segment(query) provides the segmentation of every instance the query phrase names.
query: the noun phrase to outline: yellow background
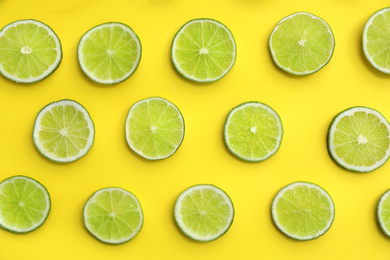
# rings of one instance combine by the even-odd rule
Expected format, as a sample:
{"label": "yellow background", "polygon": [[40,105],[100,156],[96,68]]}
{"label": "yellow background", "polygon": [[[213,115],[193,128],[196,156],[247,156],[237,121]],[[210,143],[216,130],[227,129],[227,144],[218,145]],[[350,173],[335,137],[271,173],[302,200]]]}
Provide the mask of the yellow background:
{"label": "yellow background", "polygon": [[[390,186],[390,162],[372,173],[358,174],[349,172],[336,165],[327,154],[326,139],[327,129],[333,117],[339,112],[351,106],[362,105],[377,109],[390,119],[390,77],[375,71],[366,61],[361,49],[361,36],[364,25],[371,14],[389,4],[383,0],[114,0],[69,0],[63,1],[41,0],[0,0],[0,27],[20,19],[33,18],[49,24],[62,41],[63,59],[57,71],[44,81],[34,84],[15,84],[0,76],[0,178],[21,174],[35,178],[48,188],[52,199],[52,210],[45,224],[30,234],[18,235],[0,230],[0,259],[273,259],[389,259],[390,239],[384,236],[377,225],[375,211],[378,199]],[[170,47],[174,35],[183,24],[192,18],[211,18],[219,20],[231,29],[237,43],[237,60],[232,70],[220,81],[210,84],[196,84],[182,78],[174,69],[170,60]],[[279,70],[273,63],[268,50],[269,35],[278,21],[296,11],[308,11],[325,19],[332,28],[336,42],[334,54],[329,64],[315,74],[305,77],[293,77]],[[110,21],[126,23],[139,35],[143,49],[141,61],[136,73],[120,85],[108,86],[95,84],[85,77],[78,66],[76,51],[79,39],[91,26]],[[95,124],[96,133],[94,146],[84,158],[69,164],[59,164],[51,162],[41,156],[34,146],[31,137],[34,120],[39,110],[47,104],[64,98],[73,99],[86,106]],[[130,150],[125,142],[124,125],[129,107],[137,101],[152,96],[161,96],[176,104],[184,116],[186,128],[184,141],[178,151],[166,160],[152,162],[142,159]],[[298,180],[314,182],[326,189],[334,199],[336,210],[335,222],[327,233],[316,240],[301,242],[289,239],[277,230],[271,221],[270,208],[273,197],[281,187]],[[238,160],[228,152],[223,141],[222,132],[226,116],[232,107],[251,99],[264,102],[276,110],[283,121],[284,135],[280,151],[263,163],[249,163]],[[189,186],[200,183],[211,183],[225,190],[233,200],[236,212],[233,224],[228,232],[218,240],[208,243],[193,242],[180,233],[173,220],[172,211],[175,200],[179,193]],[[120,186],[133,192],[141,202],[145,217],[144,225],[138,236],[128,243],[117,246],[107,245],[96,240],[85,229],[82,222],[82,208],[87,198],[96,190],[108,186]]]}

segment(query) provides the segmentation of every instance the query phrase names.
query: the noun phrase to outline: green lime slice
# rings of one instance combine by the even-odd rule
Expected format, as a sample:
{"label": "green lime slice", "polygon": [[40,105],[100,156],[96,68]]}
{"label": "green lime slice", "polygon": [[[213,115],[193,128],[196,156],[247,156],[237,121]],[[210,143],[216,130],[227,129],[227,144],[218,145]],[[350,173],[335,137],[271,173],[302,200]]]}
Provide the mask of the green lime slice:
{"label": "green lime slice", "polygon": [[366,23],[363,31],[362,40],[363,51],[367,59],[373,67],[380,71],[384,73],[390,74],[390,61],[388,57],[390,56],[390,44],[389,40],[390,36],[390,7],[386,7],[376,12],[370,17]]}
{"label": "green lime slice", "polygon": [[293,75],[309,75],[323,68],[330,60],[333,54],[335,43],[334,37],[330,27],[323,19],[309,13],[303,12],[299,12],[290,15],[282,19],[276,26],[271,34],[269,41],[269,47],[274,62],[279,68]]}
{"label": "green lime slice", "polygon": [[122,82],[130,77],[136,70],[140,62],[142,49],[140,40],[133,30],[128,26],[124,24],[116,22],[111,22],[98,25],[86,32],[82,37],[78,46],[78,60],[82,71],[92,80],[98,83],[105,84],[116,84]]}
{"label": "green lime slice", "polygon": [[179,195],[174,206],[174,218],[180,230],[187,236],[194,240],[205,242],[213,241],[225,234],[229,229],[232,224],[234,217],[234,206],[229,196],[222,190],[214,185],[206,184],[200,184],[188,188]]}
{"label": "green lime slice", "polygon": [[295,182],[286,186],[279,191],[272,202],[272,219],[277,228],[283,233],[289,237],[299,240],[311,240],[319,237],[329,230],[333,222],[335,214],[335,209],[334,204],[329,194],[322,188],[316,184],[305,182]]}
{"label": "green lime slice", "polygon": [[334,161],[342,167],[348,170],[358,172],[370,172],[375,170],[385,164],[390,155],[390,125],[384,116],[379,112],[373,109],[366,107],[353,107],[343,111],[336,115],[330,125],[327,138],[328,150],[331,157]]}
{"label": "green lime slice", "polygon": [[380,227],[385,234],[390,237],[390,190],[387,190],[381,197],[377,205],[377,219]]}
{"label": "green lime slice", "polygon": [[83,212],[84,225],[89,232],[100,241],[111,244],[121,244],[129,241],[135,237],[141,230],[143,223],[143,212],[139,202],[135,195],[128,191],[118,187],[108,187],[97,191],[86,201]]}
{"label": "green lime slice", "polygon": [[0,227],[14,233],[28,233],[42,226],[45,222],[49,214],[51,207],[51,203],[50,196],[46,188],[39,182],[29,177],[23,176],[14,176],[3,180],[0,184]]}
{"label": "green lime slice", "polygon": [[184,136],[184,119],[179,109],[172,102],[160,97],[152,97],[136,102],[130,109],[126,121],[126,139],[129,146],[134,152],[143,157],[150,160],[156,160],[168,158],[173,155],[182,143]]}
{"label": "green lime slice", "polygon": [[230,152],[242,160],[254,162],[264,161],[276,153],[280,147],[283,135],[283,129],[281,120],[278,114],[272,108],[265,104],[255,101],[243,103],[233,108],[229,113],[226,119],[224,127],[224,140],[227,147]]}
{"label": "green lime slice", "polygon": [[51,28],[47,25],[39,21],[29,19],[16,21],[5,26],[0,32],[0,73],[5,77],[13,81],[20,83],[32,83],[40,81],[52,74],[58,67],[62,59],[62,52],[60,40]]}
{"label": "green lime slice", "polygon": [[229,29],[223,24],[218,21],[211,19],[194,19],[184,24],[176,34],[172,42],[171,57],[173,64],[177,71],[184,77],[190,80],[203,83],[216,81],[222,78],[230,71],[234,64],[236,59],[236,46],[234,38]]}
{"label": "green lime slice", "polygon": [[36,118],[33,130],[33,140],[35,145],[41,154],[51,160],[65,163],[77,160],[87,154],[93,144],[95,132],[93,122],[87,110],[80,104],[75,101],[65,99],[59,101],[53,102],[44,107],[38,114]]}

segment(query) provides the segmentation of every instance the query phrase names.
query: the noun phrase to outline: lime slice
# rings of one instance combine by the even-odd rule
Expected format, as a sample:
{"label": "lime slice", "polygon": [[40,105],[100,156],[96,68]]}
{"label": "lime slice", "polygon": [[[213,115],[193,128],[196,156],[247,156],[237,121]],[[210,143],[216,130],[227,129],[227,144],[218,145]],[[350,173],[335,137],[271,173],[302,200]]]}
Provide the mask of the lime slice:
{"label": "lime slice", "polygon": [[174,208],[174,218],[180,230],[187,236],[198,241],[207,242],[215,240],[225,234],[232,224],[234,216],[234,206],[229,196],[222,190],[214,185],[206,184],[200,184],[188,188],[181,193],[177,199]]}
{"label": "lime slice", "polygon": [[348,170],[358,172],[371,172],[385,164],[390,155],[390,125],[384,116],[376,110],[365,107],[352,107],[341,112],[334,118],[330,125],[327,140],[329,153],[332,159],[339,165]]}
{"label": "lime slice", "polygon": [[322,188],[316,184],[305,182],[296,182],[288,185],[281,189],[274,198],[272,205],[272,219],[278,229],[286,235],[294,239],[301,240],[311,240],[317,238],[327,232],[333,223],[335,212],[334,204],[329,194]]}
{"label": "lime slice", "polygon": [[72,162],[84,156],[89,151],[93,144],[95,131],[93,122],[87,110],[80,104],[75,101],[66,99],[50,103],[44,107],[38,114],[35,121],[33,132],[33,140],[35,145],[41,154],[51,160],[59,162]]}
{"label": "lime slice", "polygon": [[53,73],[58,67],[62,59],[62,52],[60,40],[51,28],[47,25],[38,21],[29,19],[16,21],[5,26],[0,32],[0,73],[7,78],[13,81],[23,83],[31,83],[41,81]]}
{"label": "lime slice", "polygon": [[377,218],[379,225],[384,233],[388,236],[390,237],[390,190],[387,190],[381,197],[378,203],[377,208]]}
{"label": "lime slice", "polygon": [[139,202],[135,195],[128,191],[118,187],[108,187],[97,191],[86,201],[83,212],[84,225],[89,232],[100,241],[111,244],[121,244],[129,241],[135,237],[141,230],[143,223],[143,212]]}
{"label": "lime slice", "polygon": [[218,80],[225,76],[234,65],[236,57],[236,46],[234,38],[229,29],[223,24],[218,21],[210,19],[194,19],[184,24],[174,37],[171,50],[171,56],[173,64],[176,69],[183,77],[196,82],[213,82]]}
{"label": "lime slice", "polygon": [[111,22],[95,26],[84,34],[81,39],[78,46],[78,58],[81,69],[91,80],[103,84],[116,84],[122,82],[130,77],[135,71],[140,63],[142,46],[138,37],[130,27],[124,24],[115,22]]}
{"label": "lime slice", "polygon": [[384,73],[390,74],[390,62],[389,58],[390,54],[390,44],[389,40],[390,36],[390,7],[386,7],[374,13],[368,20],[365,25],[363,32],[362,41],[363,51],[366,57],[373,67],[380,71]]}
{"label": "lime slice", "polygon": [[164,159],[173,155],[182,143],[184,136],[184,120],[182,115],[178,108],[174,104],[167,100],[159,97],[152,97],[136,102],[130,109],[126,121],[126,139],[128,144],[133,151],[143,157],[150,160],[155,160]]}
{"label": "lime slice", "polygon": [[276,65],[281,69],[293,75],[306,75],[314,73],[324,67],[330,60],[333,54],[335,43],[333,34],[328,24],[322,19],[314,15],[304,12],[298,12],[284,18],[277,24],[272,33],[269,40],[269,46],[272,57]]}
{"label": "lime slice", "polygon": [[265,104],[255,101],[243,103],[233,108],[229,113],[226,119],[224,129],[224,140],[227,147],[230,152],[242,160],[254,162],[264,161],[276,153],[280,147],[283,135],[283,129],[281,120],[279,116],[272,108]]}
{"label": "lime slice", "polygon": [[29,177],[23,176],[14,176],[3,180],[0,184],[0,226],[5,229],[15,233],[28,233],[42,226],[48,217],[51,207],[51,203],[50,196],[46,188],[39,182]]}

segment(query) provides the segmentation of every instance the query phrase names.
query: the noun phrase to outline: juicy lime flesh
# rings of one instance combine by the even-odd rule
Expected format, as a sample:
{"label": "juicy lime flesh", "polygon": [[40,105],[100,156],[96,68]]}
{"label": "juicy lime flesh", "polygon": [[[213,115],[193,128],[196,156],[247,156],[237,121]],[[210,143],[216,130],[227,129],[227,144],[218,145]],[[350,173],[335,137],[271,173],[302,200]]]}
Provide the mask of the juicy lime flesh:
{"label": "juicy lime flesh", "polygon": [[387,195],[382,201],[381,199],[380,209],[380,213],[378,217],[380,221],[382,228],[384,228],[387,234],[390,234],[390,197],[388,193]]}
{"label": "juicy lime flesh", "polygon": [[283,21],[274,32],[271,41],[272,49],[275,58],[280,65],[281,66],[291,71],[299,73],[303,73],[317,70],[327,62],[332,54],[334,45],[333,41],[333,37],[327,25],[321,20],[306,14],[299,14]]}
{"label": "juicy lime flesh", "polygon": [[211,237],[216,236],[229,226],[231,222],[231,206],[222,195],[217,193],[212,189],[206,189],[195,190],[183,198],[181,205],[179,214],[182,222],[188,232],[195,237]]}
{"label": "juicy lime flesh", "polygon": [[387,127],[376,115],[361,111],[357,111],[352,115],[341,118],[337,125],[334,133],[333,142],[335,146],[335,151],[338,157],[342,158],[345,162],[351,165],[362,166],[370,166],[384,158],[389,147],[389,130]]}
{"label": "juicy lime flesh", "polygon": [[142,212],[137,201],[131,196],[118,189],[114,189],[101,192],[94,197],[93,201],[89,201],[86,206],[85,213],[85,220],[89,230],[100,239],[106,241],[122,241],[130,238],[138,232],[142,223]]}
{"label": "juicy lime flesh", "polygon": [[228,141],[230,149],[242,157],[254,159],[263,158],[276,149],[280,141],[281,130],[280,123],[274,114],[262,107],[258,106],[245,106],[244,108],[236,110],[230,118],[229,124],[227,130]]}
{"label": "juicy lime flesh", "polygon": [[49,34],[46,29],[33,23],[22,24],[22,23],[15,26],[9,27],[0,38],[0,63],[4,71],[16,78],[21,79],[26,79],[38,77],[48,70],[56,61],[59,54],[57,48],[57,44],[53,36]]}
{"label": "juicy lime flesh", "polygon": [[82,58],[82,62],[86,71],[92,75],[95,78],[102,80],[115,80],[125,77],[137,64],[139,53],[139,46],[137,41],[133,35],[127,30],[126,30],[121,26],[104,26],[102,28],[92,31],[85,40],[81,48]]}
{"label": "juicy lime flesh", "polygon": [[128,134],[128,139],[132,145],[133,149],[145,156],[152,158],[157,158],[169,156],[174,151],[175,151],[182,141],[184,128],[183,121],[181,116],[177,109],[170,104],[163,100],[154,99],[148,101],[139,103],[131,109],[127,126]]}
{"label": "juicy lime flesh", "polygon": [[3,226],[12,230],[19,231],[28,230],[40,223],[46,216],[48,209],[48,203],[45,192],[33,182],[21,178],[17,178],[13,180],[5,183],[0,186],[0,216]]}
{"label": "juicy lime flesh", "polygon": [[200,80],[215,79],[221,77],[226,71],[230,69],[235,58],[235,44],[229,33],[224,28],[213,22],[204,22],[195,22],[190,24],[177,36],[176,43],[174,47],[174,54],[176,64],[182,72],[190,77]]}
{"label": "juicy lime flesh", "polygon": [[332,205],[328,198],[322,194],[319,190],[302,185],[298,185],[292,189],[286,190],[278,201],[275,207],[276,219],[280,226],[289,234],[296,237],[300,237],[315,236],[320,231],[325,229],[330,221],[333,217]]}
{"label": "juicy lime flesh", "polygon": [[87,144],[89,137],[91,133],[86,120],[85,116],[82,112],[71,105],[58,105],[46,112],[41,118],[40,123],[41,129],[39,133],[39,141],[46,153],[54,154],[58,158],[65,158],[77,155]]}

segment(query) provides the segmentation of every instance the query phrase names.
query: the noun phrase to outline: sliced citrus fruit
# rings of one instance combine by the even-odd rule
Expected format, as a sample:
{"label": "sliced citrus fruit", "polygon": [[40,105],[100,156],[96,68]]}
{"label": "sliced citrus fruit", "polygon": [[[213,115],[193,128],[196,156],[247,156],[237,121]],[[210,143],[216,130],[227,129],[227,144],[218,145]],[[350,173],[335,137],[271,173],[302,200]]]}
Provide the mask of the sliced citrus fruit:
{"label": "sliced citrus fruit", "polygon": [[98,25],[86,32],[82,37],[78,46],[78,58],[81,69],[91,80],[103,84],[116,84],[122,82],[130,77],[136,70],[140,62],[142,49],[140,40],[133,30],[128,26],[122,23],[115,22],[111,22]]}
{"label": "sliced citrus fruit", "polygon": [[328,150],[331,157],[334,161],[345,169],[357,172],[371,172],[385,164],[390,155],[390,125],[384,116],[379,112],[373,109],[366,107],[352,107],[341,112],[334,118],[330,125],[327,138]]}
{"label": "sliced citrus fruit", "polygon": [[184,234],[193,239],[198,241],[207,242],[215,240],[225,234],[229,229],[232,224],[234,217],[234,206],[229,196],[222,190],[214,185],[206,184],[200,184],[188,188],[181,193],[177,199],[174,208],[174,218],[179,228]]}
{"label": "sliced citrus fruit", "polygon": [[53,73],[58,67],[62,59],[62,52],[60,40],[54,32],[48,25],[36,20],[29,19],[27,20],[21,20],[13,22],[4,27],[0,32],[0,73],[7,78],[13,81],[23,83],[31,83],[41,81]]}
{"label": "sliced citrus fruit", "polygon": [[53,102],[44,107],[38,114],[36,118],[33,130],[33,140],[36,147],[42,155],[54,161],[67,163],[77,160],[87,154],[93,144],[95,132],[93,122],[87,110],[80,104],[75,101],[65,99],[59,101]]}
{"label": "sliced citrus fruit", "polygon": [[390,190],[387,190],[381,197],[377,205],[377,219],[380,227],[385,234],[390,237]]}
{"label": "sliced citrus fruit", "polygon": [[269,41],[269,47],[274,62],[279,68],[291,74],[298,75],[306,75],[314,73],[324,67],[330,60],[333,54],[335,43],[334,37],[330,27],[324,20],[312,14],[304,12],[299,12],[290,15],[280,20],[271,34]]}

